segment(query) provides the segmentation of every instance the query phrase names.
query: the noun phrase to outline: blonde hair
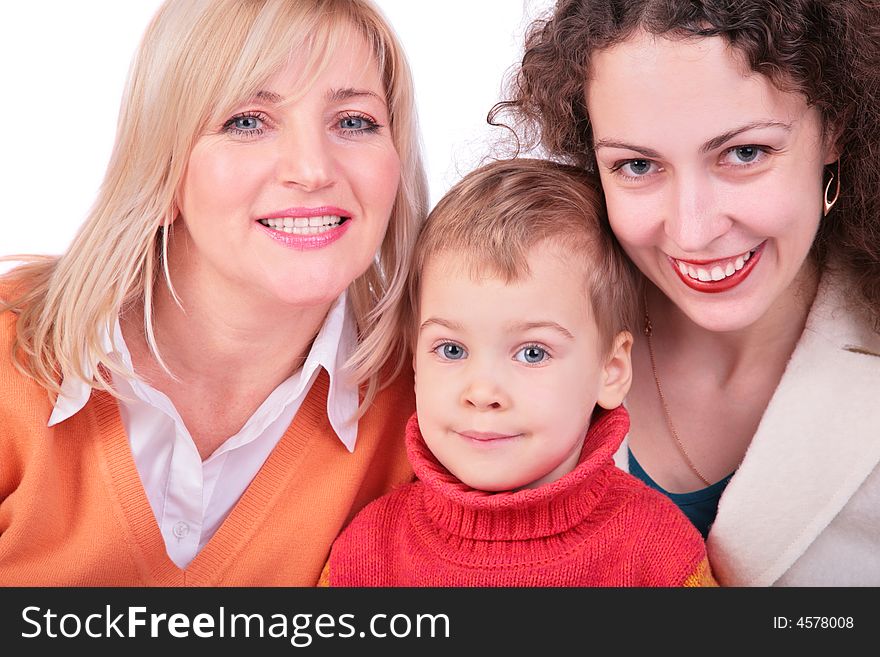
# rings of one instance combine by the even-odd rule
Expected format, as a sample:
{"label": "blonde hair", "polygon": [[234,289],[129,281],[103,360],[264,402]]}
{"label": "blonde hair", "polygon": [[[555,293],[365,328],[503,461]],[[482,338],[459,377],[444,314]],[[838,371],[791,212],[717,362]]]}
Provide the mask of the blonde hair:
{"label": "blonde hair", "polygon": [[353,34],[364,37],[377,60],[389,107],[391,135],[402,164],[399,185],[386,236],[371,267],[349,286],[348,298],[362,338],[348,365],[357,384],[368,383],[361,414],[380,387],[398,372],[407,356],[392,312],[404,293],[408,257],[427,204],[427,186],[421,158],[410,71],[398,41],[379,11],[367,0],[167,0],[148,27],[131,70],[120,113],[114,149],[98,198],[69,250],[59,258],[27,257],[25,264],[6,275],[13,288],[13,299],[0,310],[12,309],[18,316],[13,358],[18,369],[51,392],[59,393],[59,377],[75,376],[113,394],[108,371],[121,372],[121,365],[109,358],[101,344],[126,306],[142,303],[146,338],[154,357],[163,365],[154,336],[153,291],[161,270],[173,296],[167,261],[169,232],[175,217],[175,197],[196,139],[210,126],[223,121],[243,99],[249,98],[294,55],[305,58],[305,89]]}
{"label": "blonde hair", "polygon": [[447,193],[430,213],[415,246],[408,285],[406,309],[402,314],[403,331],[414,339],[419,313],[419,296],[423,272],[433,256],[450,252],[466,260],[470,274],[476,278],[488,274],[510,283],[529,275],[527,259],[531,248],[548,239],[584,260],[582,271],[594,317],[607,354],[612,349],[614,337],[620,332],[633,329],[637,304],[636,272],[616,241],[607,222],[601,190],[596,182],[582,169],[545,160],[519,158],[494,162],[469,173]]}

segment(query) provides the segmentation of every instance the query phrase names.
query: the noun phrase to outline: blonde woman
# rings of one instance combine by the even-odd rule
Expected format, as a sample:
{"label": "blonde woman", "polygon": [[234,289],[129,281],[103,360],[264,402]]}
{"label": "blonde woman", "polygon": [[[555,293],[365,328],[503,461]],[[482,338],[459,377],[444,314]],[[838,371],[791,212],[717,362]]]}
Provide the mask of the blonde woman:
{"label": "blonde woman", "polygon": [[0,584],[14,585],[314,585],[335,535],[364,504],[411,477],[400,435],[414,407],[411,378],[397,375],[405,357],[392,314],[403,289],[407,256],[426,202],[409,71],[397,41],[378,11],[366,0],[167,0],[147,30],[125,93],[114,152],[95,207],[70,249],[60,258],[33,258],[0,281]]}

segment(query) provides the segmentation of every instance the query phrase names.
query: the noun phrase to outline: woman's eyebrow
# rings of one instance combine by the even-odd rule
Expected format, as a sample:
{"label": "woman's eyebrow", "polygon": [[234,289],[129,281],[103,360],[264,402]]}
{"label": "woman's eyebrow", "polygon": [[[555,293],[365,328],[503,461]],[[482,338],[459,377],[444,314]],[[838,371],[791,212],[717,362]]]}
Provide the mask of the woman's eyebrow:
{"label": "woman's eyebrow", "polygon": [[385,105],[386,101],[382,96],[370,90],[365,89],[347,88],[331,89],[327,94],[327,98],[328,102],[338,102],[347,100],[352,98],[365,97],[372,97]]}
{"label": "woman's eyebrow", "polygon": [[749,130],[762,128],[775,127],[784,128],[787,132],[791,132],[791,124],[777,121],[762,121],[747,124],[724,133],[707,141],[700,149],[701,153],[706,153],[717,148],[736,136]]}
{"label": "woman's eyebrow", "polygon": [[[376,99],[384,105],[386,103],[385,99],[378,94],[372,91],[364,89],[348,88],[343,88],[339,89],[331,89],[326,95],[327,102],[338,102],[360,97],[368,97]],[[254,94],[254,99],[265,103],[279,105],[283,103],[284,99],[282,96],[274,92],[266,90],[260,90]]]}
{"label": "woman's eyebrow", "polygon": [[595,142],[593,149],[597,151],[602,148],[613,148],[636,151],[647,157],[654,158],[659,158],[660,156],[659,152],[649,148],[635,145],[612,139],[600,139]]}
{"label": "woman's eyebrow", "polygon": [[283,100],[283,97],[277,93],[265,90],[260,90],[254,95],[254,99],[265,102],[269,104],[281,104]]}
{"label": "woman's eyebrow", "polygon": [[[707,153],[717,148],[738,135],[749,130],[770,127],[778,127],[790,132],[792,128],[791,124],[777,121],[760,121],[750,123],[733,129],[706,141],[700,148],[700,153]],[[603,148],[615,148],[634,151],[651,158],[661,158],[660,153],[653,149],[613,139],[600,139],[595,142],[594,151]]]}

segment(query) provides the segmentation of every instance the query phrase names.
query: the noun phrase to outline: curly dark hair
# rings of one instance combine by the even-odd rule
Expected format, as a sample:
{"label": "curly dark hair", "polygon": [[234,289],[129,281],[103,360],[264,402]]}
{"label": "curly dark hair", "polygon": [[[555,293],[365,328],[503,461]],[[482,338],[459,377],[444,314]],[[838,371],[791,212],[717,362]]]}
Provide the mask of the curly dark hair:
{"label": "curly dark hair", "polygon": [[880,0],[559,0],[549,17],[534,21],[527,32],[524,57],[508,82],[510,99],[497,104],[488,115],[489,123],[509,127],[516,136],[517,149],[541,147],[549,157],[582,167],[597,176],[591,125],[583,92],[593,53],[626,40],[637,30],[672,38],[721,37],[744,55],[752,70],[767,76],[779,90],[801,93],[820,112],[825,130],[836,137],[842,155],[840,161],[842,187],[838,202],[819,228],[813,251],[822,267],[831,255],[851,275],[876,329],[880,331],[880,70]]}

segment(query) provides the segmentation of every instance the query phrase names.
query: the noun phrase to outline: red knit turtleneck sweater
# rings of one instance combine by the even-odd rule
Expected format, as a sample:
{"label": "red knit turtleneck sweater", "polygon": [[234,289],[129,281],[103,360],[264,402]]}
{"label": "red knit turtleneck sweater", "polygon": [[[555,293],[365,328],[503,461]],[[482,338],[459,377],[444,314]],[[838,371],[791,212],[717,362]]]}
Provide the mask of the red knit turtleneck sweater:
{"label": "red knit turtleneck sweater", "polygon": [[471,489],[451,475],[433,456],[422,439],[415,415],[407,423],[407,451],[418,480],[382,497],[366,507],[334,543],[327,571],[330,586],[653,586],[712,585],[702,537],[672,502],[613,465],[612,457],[629,428],[628,412],[623,407],[599,414],[588,431],[578,466],[564,477],[540,487],[512,492],[490,493]]}

